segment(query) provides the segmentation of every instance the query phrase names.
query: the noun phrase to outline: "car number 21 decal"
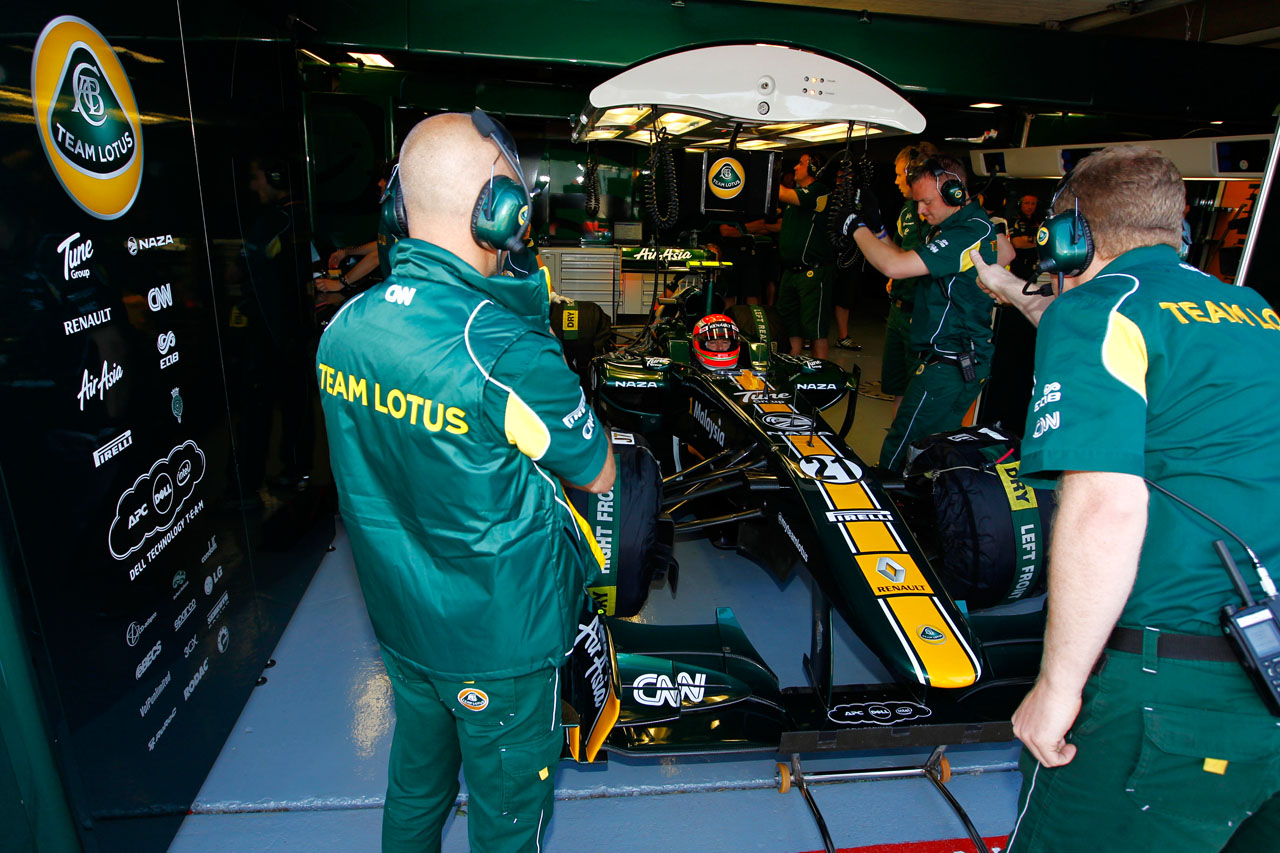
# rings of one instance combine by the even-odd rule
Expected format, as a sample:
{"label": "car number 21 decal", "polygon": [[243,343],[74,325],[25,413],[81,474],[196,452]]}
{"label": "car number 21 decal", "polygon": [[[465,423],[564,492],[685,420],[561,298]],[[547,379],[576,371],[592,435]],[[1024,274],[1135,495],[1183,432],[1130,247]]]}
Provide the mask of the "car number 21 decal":
{"label": "car number 21 decal", "polygon": [[832,455],[822,454],[813,454],[801,458],[798,463],[800,468],[807,476],[821,481],[835,483],[852,483],[861,479],[863,472],[859,465],[848,459]]}

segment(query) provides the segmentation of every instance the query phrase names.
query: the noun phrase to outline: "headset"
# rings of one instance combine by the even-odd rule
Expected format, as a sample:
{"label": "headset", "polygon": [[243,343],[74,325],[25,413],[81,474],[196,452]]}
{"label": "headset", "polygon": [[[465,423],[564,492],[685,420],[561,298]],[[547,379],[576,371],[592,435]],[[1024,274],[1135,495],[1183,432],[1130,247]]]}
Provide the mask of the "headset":
{"label": "headset", "polygon": [[[482,248],[508,252],[522,249],[529,220],[531,195],[525,182],[514,139],[504,126],[478,108],[470,116],[474,127],[481,136],[494,142],[516,175],[516,181],[491,169],[491,176],[480,189],[472,211],[471,232],[473,238]],[[394,169],[381,199],[383,220],[392,236],[402,239],[408,236],[408,220],[397,165]]]}
{"label": "headset", "polygon": [[[1094,256],[1094,244],[1091,229],[1085,217],[1079,212],[1079,201],[1076,197],[1070,210],[1048,216],[1038,230],[1036,237],[1037,250],[1040,260],[1037,269],[1065,276],[1078,276],[1088,267]],[[1069,186],[1070,178],[1069,174],[1063,177],[1050,202],[1051,212],[1062,193]]]}
{"label": "headset", "polygon": [[814,152],[808,152],[807,171],[809,177],[816,178],[824,165],[824,162],[821,154]]}
{"label": "headset", "polygon": [[[964,205],[968,197],[965,185],[957,173],[943,167],[939,160],[931,157],[920,166],[920,171],[927,172],[935,177],[935,185],[944,203],[951,207],[960,207]],[[945,175],[952,176],[943,181]]]}

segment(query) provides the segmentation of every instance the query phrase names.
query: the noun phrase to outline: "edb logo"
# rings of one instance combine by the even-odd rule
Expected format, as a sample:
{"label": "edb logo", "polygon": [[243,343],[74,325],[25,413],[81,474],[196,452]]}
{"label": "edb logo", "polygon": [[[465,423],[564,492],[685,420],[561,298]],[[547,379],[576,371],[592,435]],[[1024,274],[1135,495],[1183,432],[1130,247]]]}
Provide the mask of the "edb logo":
{"label": "edb logo", "polygon": [[113,220],[130,210],[140,188],[143,162],[141,128],[137,104],[125,71],[109,43],[91,24],[75,16],[61,16],[48,23],[37,41],[32,62],[31,91],[36,124],[45,154],[61,184],[78,206],[97,219]]}

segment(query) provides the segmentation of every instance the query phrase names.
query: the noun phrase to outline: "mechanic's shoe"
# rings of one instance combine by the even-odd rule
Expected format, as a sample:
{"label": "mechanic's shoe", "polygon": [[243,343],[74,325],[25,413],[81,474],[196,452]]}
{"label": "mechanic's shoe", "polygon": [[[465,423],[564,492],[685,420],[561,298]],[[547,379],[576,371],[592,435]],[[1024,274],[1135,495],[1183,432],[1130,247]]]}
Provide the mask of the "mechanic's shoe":
{"label": "mechanic's shoe", "polygon": [[853,351],[862,351],[862,345],[858,344],[848,337],[843,337],[835,343],[835,346],[842,349]]}

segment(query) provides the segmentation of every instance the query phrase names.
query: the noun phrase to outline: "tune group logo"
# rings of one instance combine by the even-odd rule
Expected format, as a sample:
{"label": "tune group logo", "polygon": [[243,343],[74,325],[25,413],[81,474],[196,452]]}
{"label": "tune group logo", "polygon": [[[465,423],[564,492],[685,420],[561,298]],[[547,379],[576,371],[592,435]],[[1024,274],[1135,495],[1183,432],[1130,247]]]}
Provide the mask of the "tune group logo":
{"label": "tune group logo", "polygon": [[98,219],[113,220],[128,212],[138,195],[142,175],[143,153],[139,111],[131,86],[119,59],[104,37],[87,20],[63,15],[47,23],[37,42],[32,63],[31,92],[36,124],[46,156],[64,189],[83,210]]}

